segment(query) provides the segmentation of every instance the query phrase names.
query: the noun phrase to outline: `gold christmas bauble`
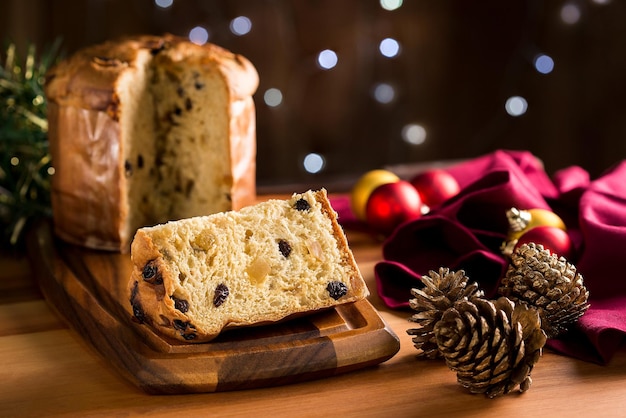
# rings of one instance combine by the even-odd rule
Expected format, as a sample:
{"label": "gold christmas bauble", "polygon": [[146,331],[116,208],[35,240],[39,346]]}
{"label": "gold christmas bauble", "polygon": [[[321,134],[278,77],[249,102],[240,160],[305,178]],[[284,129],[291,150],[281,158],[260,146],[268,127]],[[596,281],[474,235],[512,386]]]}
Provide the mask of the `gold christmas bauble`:
{"label": "gold christmas bauble", "polygon": [[558,228],[566,231],[566,226],[562,219],[556,214],[549,210],[537,208],[525,210],[520,210],[513,208],[507,212],[507,218],[509,219],[510,227],[507,238],[507,241],[517,240],[523,235],[531,229],[538,226],[549,226]]}
{"label": "gold christmas bauble", "polygon": [[374,189],[384,184],[398,182],[400,178],[395,174],[387,170],[377,169],[368,172],[361,176],[352,189],[351,194],[351,208],[358,220],[366,221],[366,206],[369,198]]}

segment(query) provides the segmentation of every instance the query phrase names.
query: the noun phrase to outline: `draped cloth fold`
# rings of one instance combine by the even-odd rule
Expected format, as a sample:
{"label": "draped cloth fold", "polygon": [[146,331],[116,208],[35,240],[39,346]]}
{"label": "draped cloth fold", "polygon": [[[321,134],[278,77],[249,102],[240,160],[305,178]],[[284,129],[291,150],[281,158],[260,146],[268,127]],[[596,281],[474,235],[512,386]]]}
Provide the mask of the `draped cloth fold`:
{"label": "draped cloth fold", "polygon": [[[626,336],[626,274],[619,263],[626,258],[626,160],[592,181],[584,168],[574,166],[558,171],[551,177],[547,175],[540,160],[529,152],[498,150],[493,153],[460,163],[447,169],[457,180],[461,188],[459,194],[421,218],[401,224],[383,243],[383,260],[377,263],[374,269],[377,291],[383,302],[391,309],[408,309],[411,288],[421,286],[420,278],[431,270],[447,267],[453,270],[463,269],[471,281],[477,281],[488,297],[493,297],[508,264],[500,249],[508,230],[506,211],[512,207],[520,209],[543,208],[557,213],[565,222],[576,253],[570,260],[582,275],[590,294],[590,308],[567,335],[548,341],[550,347],[564,354],[584,360],[603,364],[608,363]],[[367,228],[356,220],[350,210],[349,199],[336,196],[332,201],[344,228]]]}

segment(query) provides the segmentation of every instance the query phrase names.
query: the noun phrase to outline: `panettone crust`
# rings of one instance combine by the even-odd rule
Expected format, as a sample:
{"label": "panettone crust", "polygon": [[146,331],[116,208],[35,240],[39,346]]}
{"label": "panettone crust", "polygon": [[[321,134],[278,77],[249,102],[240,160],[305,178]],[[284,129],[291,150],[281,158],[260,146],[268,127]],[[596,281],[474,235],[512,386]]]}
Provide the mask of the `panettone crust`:
{"label": "panettone crust", "polygon": [[142,65],[158,60],[164,71],[180,71],[181,66],[193,71],[215,74],[222,80],[228,103],[220,112],[230,120],[226,138],[229,155],[214,155],[206,157],[230,162],[230,170],[218,179],[198,181],[215,181],[223,192],[224,201],[216,210],[237,209],[255,202],[256,145],[255,112],[252,96],[258,85],[258,75],[252,64],[245,58],[212,44],[197,45],[183,38],[171,35],[129,37],[84,48],[51,69],[46,76],[45,90],[48,102],[49,138],[51,155],[56,172],[52,178],[51,193],[55,231],[58,236],[70,242],[94,248],[127,252],[136,228],[143,225],[129,225],[129,213],[137,210],[129,200],[128,163],[124,157],[126,141],[120,119],[129,106],[121,99],[123,84],[128,85],[140,71]]}

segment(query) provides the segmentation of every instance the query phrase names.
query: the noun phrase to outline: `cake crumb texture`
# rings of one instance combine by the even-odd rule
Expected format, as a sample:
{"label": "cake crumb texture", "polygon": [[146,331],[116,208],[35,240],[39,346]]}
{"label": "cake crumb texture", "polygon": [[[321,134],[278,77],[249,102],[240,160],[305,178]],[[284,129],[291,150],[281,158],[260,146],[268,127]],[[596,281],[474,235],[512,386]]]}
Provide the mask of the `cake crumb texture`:
{"label": "cake crumb texture", "polygon": [[226,328],[278,321],[295,314],[319,310],[365,298],[369,293],[348,246],[346,238],[327,199],[324,189],[294,195],[288,200],[272,200],[241,209],[202,217],[196,217],[140,229],[134,239],[131,252],[133,270],[129,285],[130,306],[136,319],[153,327],[157,332],[187,341],[209,341]]}

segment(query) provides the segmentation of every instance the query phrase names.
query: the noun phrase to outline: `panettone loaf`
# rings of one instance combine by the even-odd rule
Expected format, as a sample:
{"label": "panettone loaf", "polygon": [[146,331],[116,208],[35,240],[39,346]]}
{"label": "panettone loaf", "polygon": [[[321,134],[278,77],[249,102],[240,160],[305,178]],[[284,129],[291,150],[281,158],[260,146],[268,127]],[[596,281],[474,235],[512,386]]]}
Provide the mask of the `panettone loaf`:
{"label": "panettone loaf", "polygon": [[130,304],[135,320],[150,326],[158,333],[185,341],[203,342],[211,340],[225,328],[260,324],[277,321],[294,315],[331,307],[365,298],[369,293],[352,255],[346,239],[327,198],[326,190],[294,194],[289,200],[271,200],[234,211],[176,221],[138,230],[132,245],[131,256],[133,266],[128,288]]}
{"label": "panettone loaf", "polygon": [[45,90],[48,102],[50,152],[56,172],[52,179],[52,202],[55,233],[67,241],[95,248],[128,251],[132,237],[138,228],[172,220],[236,209],[253,203],[255,195],[255,161],[256,155],[255,111],[252,96],[258,84],[258,75],[249,60],[211,44],[197,45],[178,37],[167,35],[130,37],[85,48],[51,69],[47,75]]}

